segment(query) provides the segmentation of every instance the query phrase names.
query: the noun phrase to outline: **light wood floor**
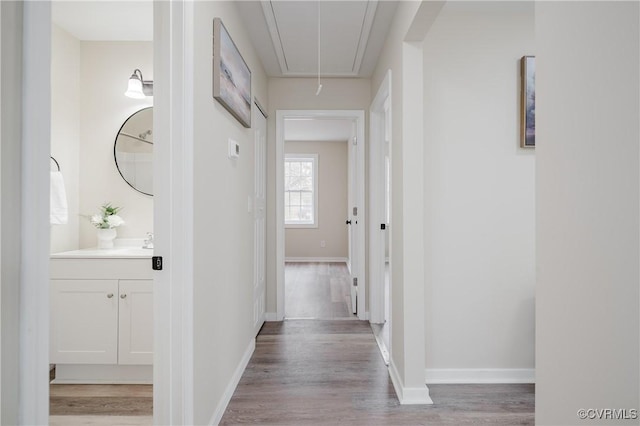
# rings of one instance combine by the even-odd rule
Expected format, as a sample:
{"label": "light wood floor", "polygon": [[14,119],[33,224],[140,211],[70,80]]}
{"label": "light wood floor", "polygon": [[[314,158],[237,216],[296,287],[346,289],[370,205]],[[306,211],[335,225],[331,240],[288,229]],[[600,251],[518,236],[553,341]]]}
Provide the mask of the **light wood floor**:
{"label": "light wood floor", "polygon": [[[481,424],[490,425],[534,425],[534,385],[431,385],[430,391],[434,406],[400,406],[368,321],[343,321],[353,317],[348,311],[349,301],[348,273],[344,264],[287,264],[287,286],[292,282],[286,303],[288,316],[334,317],[334,321],[305,319],[266,323],[256,340],[256,349],[220,423],[227,425],[251,424],[266,425],[461,425]],[[51,385],[50,424],[70,426],[83,425],[152,425],[152,385]]]}
{"label": "light wood floor", "polygon": [[350,276],[345,263],[285,263],[285,317],[295,319],[305,318],[322,319],[357,319],[350,311]]}
{"label": "light wood floor", "polygon": [[400,406],[368,322],[358,321],[334,321],[290,320],[285,322],[266,323],[257,339],[255,352],[229,404],[221,423],[226,425],[249,424],[272,425],[462,425],[476,424],[497,425],[534,425],[534,385],[431,385],[430,389],[434,404],[430,406]]}
{"label": "light wood floor", "polygon": [[151,425],[153,410],[153,391],[152,385],[84,385],[50,384],[50,425],[57,425]]}
{"label": "light wood floor", "polygon": [[49,421],[49,426],[149,426],[153,425],[153,416],[50,416]]}

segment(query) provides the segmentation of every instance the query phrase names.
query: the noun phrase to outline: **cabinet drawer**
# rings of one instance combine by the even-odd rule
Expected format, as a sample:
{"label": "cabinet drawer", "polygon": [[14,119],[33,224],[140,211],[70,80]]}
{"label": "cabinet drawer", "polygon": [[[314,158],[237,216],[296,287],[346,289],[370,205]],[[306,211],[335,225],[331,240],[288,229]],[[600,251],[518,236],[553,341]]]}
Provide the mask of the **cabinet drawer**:
{"label": "cabinet drawer", "polygon": [[50,279],[118,279],[122,278],[138,280],[153,279],[153,272],[151,268],[151,260],[147,258],[115,259],[84,259],[55,258],[50,260]]}

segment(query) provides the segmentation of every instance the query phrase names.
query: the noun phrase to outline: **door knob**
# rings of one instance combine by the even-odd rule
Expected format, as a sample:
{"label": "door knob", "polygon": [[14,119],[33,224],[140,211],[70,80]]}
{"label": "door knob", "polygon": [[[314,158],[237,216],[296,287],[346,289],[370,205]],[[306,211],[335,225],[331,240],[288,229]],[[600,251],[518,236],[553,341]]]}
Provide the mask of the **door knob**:
{"label": "door knob", "polygon": [[124,299],[128,296],[125,294],[121,294],[120,297],[122,299]]}
{"label": "door knob", "polygon": [[108,295],[107,293],[107,298],[113,298],[114,294],[113,293],[109,293]]}
{"label": "door knob", "polygon": [[345,224],[347,225],[351,225],[352,221],[350,220],[346,220]]}

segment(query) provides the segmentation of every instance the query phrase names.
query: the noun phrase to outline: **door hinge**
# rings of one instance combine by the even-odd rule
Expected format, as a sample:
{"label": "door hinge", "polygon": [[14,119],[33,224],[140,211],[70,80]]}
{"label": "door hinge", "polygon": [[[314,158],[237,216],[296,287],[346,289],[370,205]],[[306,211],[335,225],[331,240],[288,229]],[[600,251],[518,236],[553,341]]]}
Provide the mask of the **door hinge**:
{"label": "door hinge", "polygon": [[353,286],[357,287],[358,285],[358,279],[359,278],[355,277],[353,279]]}
{"label": "door hinge", "polygon": [[358,214],[358,207],[353,207],[353,216],[357,216]]}
{"label": "door hinge", "polygon": [[153,256],[152,259],[152,269],[155,270],[162,270],[163,268],[163,260],[162,256]]}

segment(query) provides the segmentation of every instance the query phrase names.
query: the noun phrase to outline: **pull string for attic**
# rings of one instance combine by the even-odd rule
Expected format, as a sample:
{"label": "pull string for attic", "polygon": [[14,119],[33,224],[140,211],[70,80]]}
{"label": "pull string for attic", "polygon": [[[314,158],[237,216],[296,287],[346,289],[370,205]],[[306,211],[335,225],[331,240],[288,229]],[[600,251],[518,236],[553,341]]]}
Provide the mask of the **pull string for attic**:
{"label": "pull string for attic", "polygon": [[322,89],[322,85],[320,82],[320,26],[320,4],[321,0],[317,0],[317,19],[318,23],[317,28],[318,33],[317,54],[317,63],[318,67],[317,74],[317,81],[318,85],[316,93],[317,97],[320,93]]}

